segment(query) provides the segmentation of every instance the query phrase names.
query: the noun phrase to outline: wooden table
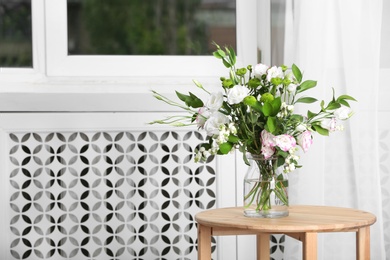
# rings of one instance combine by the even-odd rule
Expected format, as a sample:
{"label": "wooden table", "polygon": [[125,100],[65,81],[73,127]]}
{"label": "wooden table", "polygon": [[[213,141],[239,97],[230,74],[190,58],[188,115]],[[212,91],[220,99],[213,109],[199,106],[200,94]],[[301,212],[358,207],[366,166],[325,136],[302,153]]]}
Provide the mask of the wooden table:
{"label": "wooden table", "polygon": [[195,218],[198,224],[198,260],[211,260],[211,236],[232,235],[245,235],[252,234],[257,236],[257,259],[270,260],[270,234],[285,234],[303,242],[303,260],[313,260],[317,259],[317,233],[326,232],[356,232],[356,259],[361,260],[370,260],[370,227],[376,220],[376,216],[370,213],[354,209],[324,206],[289,206],[289,217],[273,219],[265,218],[248,218],[243,215],[243,208],[239,207],[233,208],[225,208],[208,210],[198,213]]}

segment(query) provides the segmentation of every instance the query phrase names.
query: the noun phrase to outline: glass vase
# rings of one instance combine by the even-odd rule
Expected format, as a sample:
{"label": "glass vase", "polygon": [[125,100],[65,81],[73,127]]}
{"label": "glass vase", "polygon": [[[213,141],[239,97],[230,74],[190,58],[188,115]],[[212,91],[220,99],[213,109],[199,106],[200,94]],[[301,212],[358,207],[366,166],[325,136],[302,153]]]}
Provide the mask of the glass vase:
{"label": "glass vase", "polygon": [[263,156],[252,155],[248,157],[250,164],[244,179],[244,215],[248,217],[273,218],[276,218],[288,216],[288,176],[283,171],[282,167],[277,167],[277,158],[273,157],[265,160]]}

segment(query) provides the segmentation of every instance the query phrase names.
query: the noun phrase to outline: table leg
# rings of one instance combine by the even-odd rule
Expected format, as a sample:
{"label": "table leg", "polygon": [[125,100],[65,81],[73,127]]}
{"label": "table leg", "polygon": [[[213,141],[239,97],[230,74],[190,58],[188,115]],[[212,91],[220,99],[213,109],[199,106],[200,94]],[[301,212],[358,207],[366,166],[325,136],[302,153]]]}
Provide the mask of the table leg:
{"label": "table leg", "polygon": [[317,259],[317,246],[318,248],[317,241],[317,233],[307,232],[309,233],[304,233],[302,238],[303,254],[303,260],[313,260]]}
{"label": "table leg", "polygon": [[363,227],[358,229],[356,233],[356,259],[359,260],[369,260],[370,258],[370,228],[368,225],[367,227]]}
{"label": "table leg", "polygon": [[211,260],[211,227],[204,226],[200,224],[198,224],[198,260]]}
{"label": "table leg", "polygon": [[271,235],[262,233],[257,235],[257,260],[269,260],[270,258],[270,236]]}

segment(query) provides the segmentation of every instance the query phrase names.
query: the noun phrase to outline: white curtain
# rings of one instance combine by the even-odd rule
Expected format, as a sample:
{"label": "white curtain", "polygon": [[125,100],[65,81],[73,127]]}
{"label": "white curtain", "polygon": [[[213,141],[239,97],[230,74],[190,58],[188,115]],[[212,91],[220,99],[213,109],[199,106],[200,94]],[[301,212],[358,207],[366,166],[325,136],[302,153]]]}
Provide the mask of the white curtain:
{"label": "white curtain", "polygon": [[[304,72],[304,78],[318,80],[317,88],[306,94],[328,100],[332,97],[332,86],[337,95],[348,94],[356,98],[358,102],[351,102],[355,115],[350,119],[343,132],[332,133],[330,137],[315,136],[314,143],[310,151],[300,157],[303,168],[290,175],[290,193],[292,204],[310,204],[348,207],[369,211],[377,216],[377,221],[371,228],[371,259],[377,260],[386,259],[384,239],[378,148],[378,98],[380,59],[380,43],[382,19],[382,0],[288,0],[286,9],[285,64],[296,63]],[[327,234],[319,236],[319,259],[346,260],[355,258],[355,241],[353,233],[341,233],[337,234]],[[284,259],[300,259],[300,247],[294,242],[288,239]],[[318,110],[318,104],[311,109]]]}

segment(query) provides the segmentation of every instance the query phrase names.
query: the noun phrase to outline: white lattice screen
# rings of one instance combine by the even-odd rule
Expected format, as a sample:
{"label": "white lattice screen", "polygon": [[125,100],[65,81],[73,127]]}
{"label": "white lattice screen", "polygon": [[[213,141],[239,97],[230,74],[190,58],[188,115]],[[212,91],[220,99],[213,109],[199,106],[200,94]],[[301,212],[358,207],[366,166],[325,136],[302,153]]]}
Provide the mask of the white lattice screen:
{"label": "white lattice screen", "polygon": [[[73,259],[116,260],[144,259],[197,259],[197,229],[194,217],[197,212],[213,207],[234,206],[241,198],[238,182],[242,182],[242,175],[236,176],[234,157],[225,157],[226,161],[214,158],[203,164],[193,162],[194,147],[204,139],[203,135],[189,128],[175,128],[145,127],[144,122],[157,115],[119,115],[115,114],[91,115],[65,113],[61,114],[30,114],[2,116],[1,145],[1,185],[2,189],[0,223],[0,252],[3,259],[45,259],[50,260]],[[234,259],[251,259],[254,254],[254,238],[244,237],[221,237],[213,240],[213,259],[227,260]],[[282,259],[284,236],[271,236],[271,256],[275,259]]]}
{"label": "white lattice screen", "polygon": [[13,133],[9,135],[10,161],[13,166],[10,170],[10,225],[12,234],[10,252],[15,259],[130,259],[196,259],[196,227],[193,214],[215,206],[215,165],[212,161],[206,164],[195,164],[192,157],[193,147],[204,138],[198,132],[154,132],[96,132],[52,133]]}

